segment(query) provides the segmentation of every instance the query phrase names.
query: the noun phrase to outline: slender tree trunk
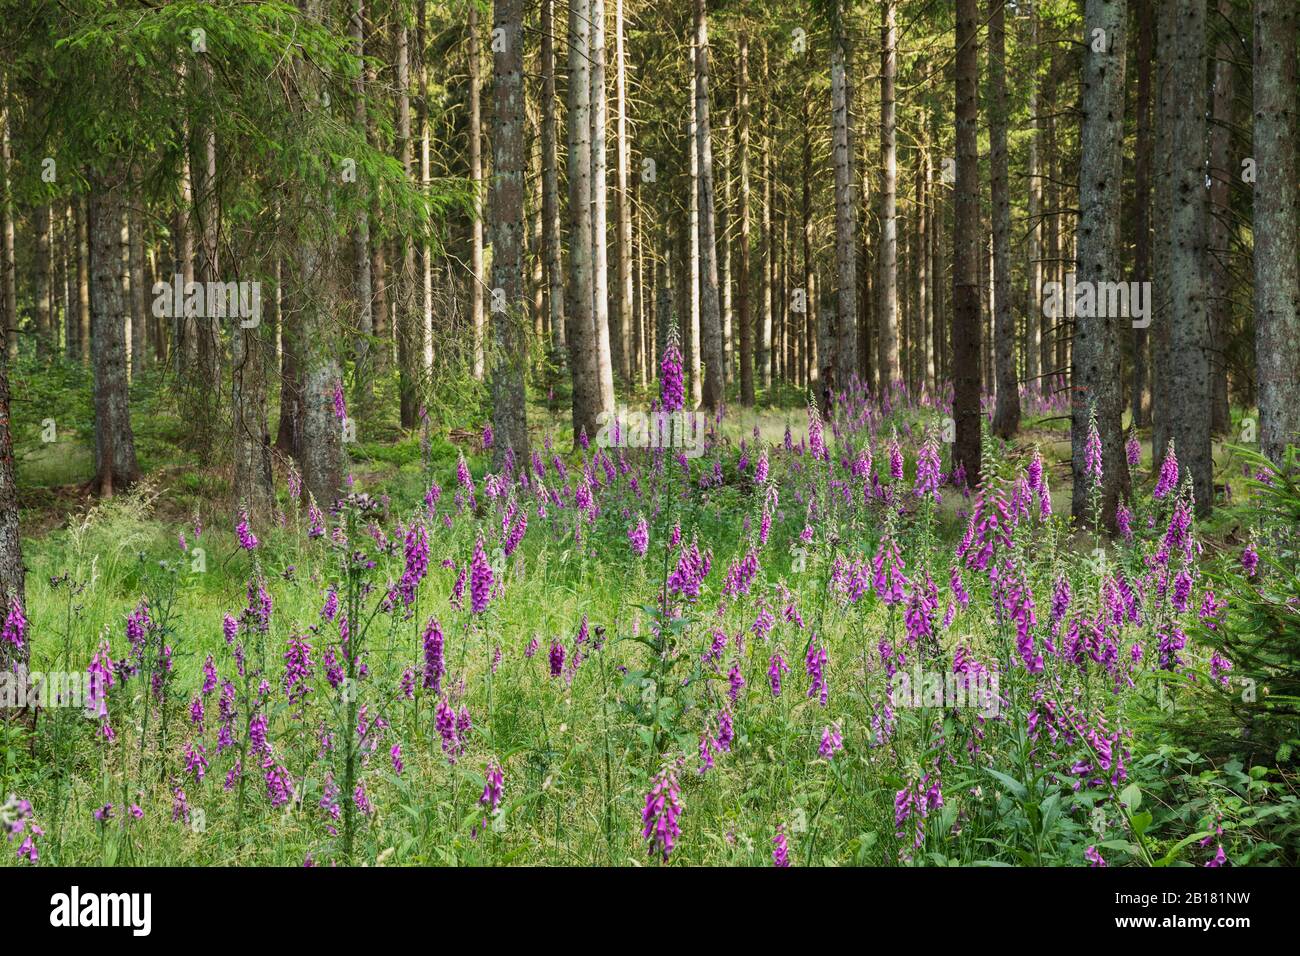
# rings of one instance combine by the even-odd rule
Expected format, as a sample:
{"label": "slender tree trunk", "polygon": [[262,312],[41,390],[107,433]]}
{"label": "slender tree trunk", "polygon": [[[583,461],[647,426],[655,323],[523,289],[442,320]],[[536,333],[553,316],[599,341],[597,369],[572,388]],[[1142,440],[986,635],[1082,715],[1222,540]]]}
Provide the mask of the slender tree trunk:
{"label": "slender tree trunk", "polygon": [[493,58],[494,88],[493,136],[493,173],[490,199],[492,247],[492,288],[500,290],[505,309],[497,312],[491,326],[494,338],[490,380],[493,403],[494,442],[493,453],[497,469],[529,461],[529,443],[525,404],[526,349],[523,259],[525,164],[525,133],[523,63],[523,23],[522,0],[495,0]]}
{"label": "slender tree trunk", "polygon": [[542,126],[543,228],[542,243],[549,289],[548,300],[552,352],[558,357],[566,356],[564,275],[561,260],[561,237],[558,183],[558,149],[556,129],[556,96],[554,34],[554,0],[542,0],[541,15]]}
{"label": "slender tree trunk", "polygon": [[481,81],[479,28],[477,3],[469,3],[467,47],[469,99],[469,152],[470,178],[474,188],[473,215],[471,226],[471,309],[470,322],[473,338],[473,374],[476,379],[482,379],[484,372],[484,343],[485,337],[484,292],[485,277],[484,266],[483,197],[483,177],[481,148],[481,117],[480,94]]}
{"label": "slender tree trunk", "polygon": [[51,238],[51,206],[45,205],[37,208],[34,213],[36,232],[35,268],[36,274],[36,320],[38,353],[43,360],[54,353],[58,338],[54,320],[54,292]]}
{"label": "slender tree trunk", "polygon": [[605,45],[605,0],[588,0],[590,7],[590,82],[592,189],[592,250],[593,299],[601,409],[612,410],[614,406],[613,363],[610,340],[607,200],[608,194],[607,153],[607,95]]}
{"label": "slender tree trunk", "polygon": [[[980,372],[981,332],[979,262],[981,256],[978,157],[976,137],[978,121],[978,52],[976,48],[978,23],[976,0],[956,0],[956,164],[953,281],[952,353],[954,388],[953,416],[956,427],[953,462],[963,467],[968,487],[978,486],[981,473],[981,443]],[[891,356],[882,351],[882,387],[891,380],[883,368]],[[882,336],[886,332],[882,318]],[[882,273],[882,284],[888,276]]]}
{"label": "slender tree trunk", "polygon": [[[420,0],[418,8],[417,34],[418,38],[415,63],[419,86],[418,116],[420,139],[420,182],[422,192],[427,195],[431,191],[432,169],[428,62],[427,1]],[[415,331],[418,339],[417,350],[422,375],[427,379],[432,375],[434,330],[433,325],[433,270],[434,248],[427,234],[420,246],[419,255],[421,290],[421,319]],[[471,41],[477,49],[477,32],[471,34]]]}
{"label": "slender tree trunk", "polygon": [[[1209,193],[1208,247],[1209,281],[1208,303],[1211,341],[1210,354],[1210,426],[1212,434],[1226,435],[1231,427],[1228,392],[1227,343],[1232,314],[1231,292],[1228,265],[1230,250],[1230,177],[1234,177],[1236,164],[1230,155],[1231,126],[1234,118],[1235,74],[1233,46],[1225,39],[1218,44],[1213,69],[1212,123],[1210,127],[1209,175],[1211,183]],[[1217,0],[1219,18],[1231,26],[1233,12],[1231,0]]]}
{"label": "slender tree trunk", "polygon": [[882,174],[879,200],[881,237],[877,260],[879,271],[877,287],[878,369],[879,388],[882,394],[899,378],[898,292],[897,285],[898,252],[896,195],[897,179],[895,97],[896,51],[895,1],[886,0],[882,27],[881,74],[881,162]]}
{"label": "slender tree trunk", "polygon": [[[403,428],[414,428],[418,425],[419,385],[421,379],[422,349],[416,329],[418,323],[415,314],[416,243],[408,231],[401,236],[401,270],[395,293],[395,334],[398,354],[400,421]],[[396,133],[398,158],[408,179],[414,177],[411,137],[410,78],[411,65],[409,31],[404,22],[397,26],[396,67],[398,122]],[[481,205],[478,195],[479,176],[475,172],[477,129],[476,115],[477,73],[473,66],[477,57],[477,42],[471,43],[471,178],[476,188],[472,229],[481,231]],[[481,262],[471,266],[473,292],[481,306]],[[477,37],[476,5],[470,4],[470,37]],[[475,356],[479,347],[478,328],[475,324]],[[473,313],[475,323],[480,312]]]}
{"label": "slender tree trunk", "polygon": [[700,263],[700,323],[701,359],[704,366],[703,388],[701,398],[703,406],[712,412],[720,409],[724,396],[723,348],[715,222],[715,203],[709,103],[709,55],[706,0],[695,0],[695,146],[699,171],[698,188]]}
{"label": "slender tree trunk", "polygon": [[[90,243],[87,219],[90,202],[84,197],[73,200],[75,219],[77,254],[77,357],[83,365],[89,366],[91,354],[91,331],[92,325],[90,279]],[[70,338],[68,347],[71,353],[72,345]],[[186,280],[192,279],[192,274]]]}
{"label": "slender tree trunk", "polygon": [[831,89],[832,107],[832,159],[834,170],[835,195],[837,332],[834,363],[834,380],[821,387],[847,392],[857,367],[857,327],[856,218],[854,157],[849,75],[849,53],[844,22],[845,4],[840,0],[835,0],[832,12]]}
{"label": "slender tree trunk", "polygon": [[0,281],[0,289],[3,293],[3,317],[7,354],[12,361],[19,355],[16,280],[15,228],[15,206],[13,192],[13,165],[8,80],[0,88],[0,175],[3,179],[3,192],[0,196]]}
{"label": "slender tree trunk", "polygon": [[[327,177],[323,182],[305,183],[300,187],[297,204],[304,217],[303,232],[298,238],[294,292],[301,299],[300,336],[303,414],[301,459],[303,486],[323,509],[333,508],[342,491],[345,463],[342,424],[336,416],[335,393],[343,384],[337,353],[337,330],[331,322],[339,293],[337,271],[338,252],[333,231],[327,228],[335,216],[331,186]],[[299,59],[295,64],[301,100],[296,107],[307,114],[319,107],[320,86],[316,69]],[[305,19],[316,24],[322,22],[322,0],[300,0]]]}
{"label": "slender tree trunk", "polygon": [[596,436],[601,402],[592,278],[591,163],[591,90],[589,68],[590,24],[588,0],[570,0],[568,35],[568,178],[570,229],[569,244],[570,255],[566,310],[569,327],[568,343],[573,389],[573,424],[575,445],[584,432],[589,440]]}
{"label": "slender tree trunk", "polygon": [[1041,368],[1043,263],[1042,238],[1043,192],[1040,163],[1041,137],[1040,110],[1044,104],[1039,97],[1039,55],[1037,14],[1031,11],[1028,27],[1028,55],[1030,68],[1028,112],[1030,129],[1027,151],[1027,175],[1028,183],[1026,243],[1027,260],[1025,273],[1027,281],[1026,296],[1025,358],[1027,391],[1036,390],[1042,393],[1046,384],[1045,369]]}
{"label": "slender tree trunk", "polygon": [[[1151,280],[1151,236],[1150,221],[1151,199],[1151,162],[1153,149],[1151,117],[1151,77],[1154,41],[1153,0],[1134,0],[1136,7],[1136,46],[1135,50],[1136,86],[1136,132],[1134,162],[1133,226],[1134,230],[1134,281],[1141,283]],[[1135,324],[1132,331],[1133,367],[1133,382],[1130,396],[1131,420],[1135,428],[1145,427],[1149,422],[1148,329]]]}
{"label": "slender tree trunk", "polygon": [[[1006,38],[1003,0],[989,0],[989,76],[991,99],[989,107],[991,190],[993,226],[994,339],[997,398],[991,432],[1004,439],[1010,439],[1018,431],[1021,414],[1017,371],[1015,362],[1016,320],[1012,310],[1010,244],[1011,223],[1008,172],[1007,132],[1008,110],[1005,75],[1007,65],[1005,56]],[[1122,84],[1119,88],[1121,111],[1123,90]]]}
{"label": "slender tree trunk", "polygon": [[92,334],[95,428],[95,493],[106,498],[126,490],[139,476],[129,411],[127,379],[126,326],[129,311],[124,251],[128,240],[124,196],[126,175],[120,162],[92,175],[89,208]]}
{"label": "slender tree trunk", "polygon": [[1292,0],[1254,0],[1254,156],[1258,175],[1254,188],[1255,345],[1260,416],[1260,451],[1280,466],[1286,445],[1300,443],[1300,280],[1297,273],[1297,157],[1295,133],[1297,118],[1297,10]]}
{"label": "slender tree trunk", "polygon": [[[1082,145],[1079,182],[1080,210],[1077,244],[1076,283],[1090,283],[1093,288],[1120,281],[1120,215],[1127,27],[1126,0],[1088,0],[1084,16],[1091,38],[1084,55]],[[1131,322],[1127,315],[1112,315],[1100,300],[1093,313],[1075,315],[1072,379],[1076,392],[1071,419],[1073,490],[1073,517],[1080,522],[1092,520],[1089,505],[1093,479],[1089,477],[1086,448],[1092,414],[1102,441],[1101,522],[1111,528],[1119,500],[1130,492],[1122,426],[1123,394],[1119,337],[1121,325]]]}
{"label": "slender tree trunk", "polygon": [[740,220],[739,253],[738,314],[740,342],[740,377],[742,406],[751,407],[755,404],[754,370],[754,333],[750,302],[751,260],[750,253],[750,203],[749,144],[750,138],[749,115],[748,34],[742,27],[738,40],[737,119],[737,159],[739,174],[739,210]]}
{"label": "slender tree trunk", "polygon": [[[355,347],[354,392],[358,414],[367,409],[371,401],[373,392],[372,369],[372,340],[375,333],[371,251],[370,246],[370,222],[367,206],[362,203],[352,233],[352,247],[358,334]],[[367,69],[360,69],[353,81],[353,121],[358,135],[368,138],[370,129],[366,96]],[[351,33],[354,54],[361,60],[365,56],[365,0],[352,0]]]}
{"label": "slender tree trunk", "polygon": [[[773,285],[773,252],[772,215],[773,183],[771,115],[771,83],[769,69],[768,45],[765,40],[761,46],[761,73],[763,80],[759,109],[762,146],[761,175],[763,187],[763,206],[760,241],[761,253],[760,269],[762,274],[761,310],[762,314],[758,338],[757,363],[760,385],[767,393],[766,400],[771,403],[770,357],[772,338]],[[815,308],[810,302],[809,308]]]}
{"label": "slender tree trunk", "polygon": [[634,293],[632,263],[632,216],[629,188],[631,145],[629,137],[628,120],[629,109],[626,70],[626,53],[624,15],[624,0],[615,0],[615,58],[617,111],[616,130],[616,162],[617,170],[616,215],[618,239],[617,279],[619,292],[617,301],[618,319],[616,325],[618,330],[616,355],[620,374],[625,382],[632,382],[634,345],[633,320]]}
{"label": "slender tree trunk", "polygon": [[1168,175],[1166,218],[1159,231],[1167,242],[1169,312],[1164,318],[1169,325],[1166,364],[1158,373],[1167,383],[1167,414],[1179,464],[1192,478],[1198,514],[1207,514],[1213,505],[1211,441],[1210,437],[1209,320],[1207,306],[1206,259],[1208,192],[1205,188],[1206,134],[1206,0],[1177,0],[1166,5],[1176,9],[1162,15],[1159,39],[1165,77],[1170,170]]}

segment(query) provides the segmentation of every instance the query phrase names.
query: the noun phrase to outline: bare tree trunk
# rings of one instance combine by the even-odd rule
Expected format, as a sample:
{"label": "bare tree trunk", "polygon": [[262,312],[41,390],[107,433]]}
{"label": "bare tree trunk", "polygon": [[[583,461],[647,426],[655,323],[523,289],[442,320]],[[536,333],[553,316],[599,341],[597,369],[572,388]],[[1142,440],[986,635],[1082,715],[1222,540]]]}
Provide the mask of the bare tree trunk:
{"label": "bare tree trunk", "polygon": [[929,350],[930,332],[928,273],[928,237],[927,204],[928,179],[930,166],[927,150],[922,142],[915,181],[916,191],[916,227],[914,251],[914,271],[916,279],[916,296],[917,310],[915,330],[917,338],[915,344],[918,363],[918,382],[921,390],[929,390],[933,381],[933,367],[932,356]]}
{"label": "bare tree trunk", "polygon": [[[1137,32],[1134,65],[1136,69],[1136,133],[1134,159],[1134,189],[1133,210],[1134,246],[1134,281],[1141,283],[1151,280],[1151,235],[1150,222],[1151,200],[1151,163],[1153,150],[1151,116],[1151,76],[1154,41],[1153,0],[1134,0],[1136,7],[1136,26]],[[1131,420],[1135,428],[1145,427],[1149,420],[1148,330],[1136,323],[1132,329],[1133,379],[1130,398]]]}
{"label": "bare tree trunk", "polygon": [[[834,169],[835,194],[837,334],[833,381],[822,383],[823,389],[848,390],[857,367],[857,307],[855,174],[849,76],[849,52],[843,20],[845,4],[840,0],[836,0],[832,9],[831,91],[832,107],[832,161]],[[891,2],[886,16],[894,9]]]}
{"label": "bare tree trunk", "polygon": [[[1120,281],[1120,217],[1127,25],[1126,0],[1088,0],[1084,17],[1092,37],[1084,55],[1082,149],[1079,180],[1080,212],[1077,243],[1076,284],[1089,283],[1095,288]],[[1102,461],[1100,521],[1111,528],[1119,500],[1130,492],[1122,426],[1123,398],[1119,336],[1120,324],[1130,322],[1128,315],[1112,315],[1100,300],[1093,312],[1074,316],[1073,380],[1076,393],[1071,419],[1073,479],[1072,514],[1077,521],[1092,521],[1089,505],[1093,479],[1089,476],[1086,448],[1092,414],[1101,438]]]}
{"label": "bare tree trunk", "polygon": [[4,192],[0,198],[0,269],[0,289],[3,293],[3,317],[7,354],[11,360],[16,359],[19,353],[18,334],[18,318],[16,292],[15,211],[13,194],[12,157],[9,98],[9,87],[7,79],[0,88],[0,175]]}
{"label": "bare tree trunk", "polygon": [[701,358],[704,368],[702,405],[711,411],[719,409],[724,397],[723,349],[715,223],[715,202],[709,104],[709,55],[706,0],[695,0],[695,145],[699,170],[698,188],[701,298]]}
{"label": "bare tree trunk", "polygon": [[469,99],[469,152],[470,178],[475,190],[471,236],[471,309],[470,322],[473,338],[473,374],[476,379],[482,379],[484,372],[484,342],[485,338],[484,289],[483,178],[481,150],[480,53],[477,3],[470,3],[467,45]]}
{"label": "bare tree trunk", "polygon": [[[1008,106],[1006,90],[1005,21],[1003,0],[989,0],[989,76],[991,99],[989,106],[991,190],[993,226],[993,257],[995,370],[997,381],[997,398],[991,432],[1004,439],[1010,439],[1018,430],[1021,414],[1017,371],[1015,361],[1016,322],[1011,303],[1010,233],[1011,229],[1007,141]],[[1121,111],[1123,88],[1119,87]]]}
{"label": "bare tree trunk", "polygon": [[[978,58],[976,49],[978,20],[976,0],[957,0],[956,39],[956,176],[954,199],[956,216],[954,230],[952,355],[954,387],[953,417],[956,427],[953,462],[963,467],[968,486],[978,486],[981,473],[981,449],[980,368],[981,334],[979,260],[981,256],[978,157],[976,135],[978,120]],[[882,388],[890,379],[882,368]],[[890,357],[882,351],[882,367]]]}
{"label": "bare tree trunk", "polygon": [[[1211,343],[1209,355],[1210,367],[1210,426],[1212,434],[1226,435],[1231,428],[1226,347],[1232,315],[1231,291],[1228,268],[1231,234],[1230,184],[1236,164],[1230,155],[1231,126],[1233,122],[1235,86],[1234,50],[1226,38],[1218,44],[1213,70],[1212,123],[1210,127],[1209,175],[1211,183],[1209,193],[1208,245],[1209,285],[1208,302]],[[1233,12],[1230,0],[1217,0],[1218,15],[1226,24],[1231,25]]]}
{"label": "bare tree trunk", "polygon": [[601,409],[612,410],[614,406],[613,363],[611,351],[609,321],[609,291],[607,201],[608,191],[607,158],[607,90],[605,64],[605,13],[604,0],[588,0],[590,7],[590,76],[591,86],[590,103],[592,130],[591,138],[592,238],[593,299]]}
{"label": "bare tree trunk", "polygon": [[[88,222],[89,201],[85,198],[78,198],[73,201],[76,222],[77,266],[77,356],[83,365],[89,365],[91,353],[91,329],[92,325],[90,281],[90,244]],[[69,352],[73,348],[70,339]]]}
{"label": "bare tree trunk", "polygon": [[500,291],[505,309],[497,312],[491,325],[494,342],[490,376],[495,437],[493,455],[497,469],[529,461],[529,443],[525,404],[526,347],[523,263],[525,148],[522,0],[495,0],[493,59],[494,84],[493,143],[493,173],[490,199],[492,247],[492,287]]}
{"label": "bare tree trunk", "polygon": [[[323,227],[333,220],[334,212],[329,179],[321,183],[303,184],[297,199],[305,220],[296,251],[294,292],[301,302],[300,335],[303,414],[301,459],[303,486],[323,508],[332,508],[342,492],[344,470],[343,427],[336,414],[335,393],[343,386],[337,352],[337,329],[331,321],[338,300],[337,251],[332,230]],[[313,108],[319,97],[320,88],[315,69],[299,59],[296,63],[298,88],[302,98],[297,107],[305,112]],[[322,20],[321,0],[301,0],[305,18],[318,24]]]}
{"label": "bare tree trunk", "polygon": [[[352,234],[352,248],[358,333],[355,350],[355,395],[358,414],[369,406],[373,392],[371,348],[375,331],[369,213],[364,203],[359,210]],[[367,69],[360,69],[353,81],[354,112],[353,119],[358,135],[368,138],[370,129],[366,97]],[[351,31],[354,56],[363,60],[365,51],[365,0],[352,0]]]}
{"label": "bare tree trunk", "polygon": [[554,40],[554,0],[542,0],[541,16],[542,100],[543,226],[542,240],[549,288],[548,300],[552,350],[557,357],[566,355],[564,275],[561,260],[561,238],[558,181],[558,149],[556,129],[556,94]]}
{"label": "bare tree trunk", "polygon": [[[394,330],[396,339],[399,379],[400,421],[403,428],[415,428],[418,423],[419,389],[422,367],[422,349],[416,329],[415,305],[416,243],[408,232],[400,237],[402,260],[394,294],[395,308]],[[398,157],[408,179],[414,176],[411,138],[410,77],[411,66],[409,31],[404,22],[397,25],[396,64],[398,123],[396,132]],[[477,57],[477,42],[471,44],[471,178],[476,188],[473,229],[481,230],[479,218],[481,206],[477,190],[479,178],[474,171],[477,129],[474,106],[477,93],[477,75],[473,66]],[[481,268],[473,264],[471,283],[476,295],[481,291]],[[476,37],[477,17],[475,5],[470,4],[470,37]],[[478,331],[475,325],[475,355],[478,349]]]}
{"label": "bare tree trunk", "polygon": [[633,322],[632,217],[629,188],[631,144],[629,138],[624,13],[624,0],[615,0],[615,56],[617,112],[616,141],[617,190],[615,198],[618,241],[617,277],[619,292],[617,303],[618,315],[616,339],[619,345],[615,350],[620,374],[625,382],[632,382],[634,343]]}
{"label": "bare tree trunk", "polygon": [[1254,188],[1255,341],[1260,417],[1260,452],[1281,465],[1287,444],[1300,444],[1300,279],[1297,273],[1297,218],[1296,153],[1297,87],[1297,11],[1291,0],[1254,0],[1254,149],[1258,175]]}
{"label": "bare tree trunk", "polygon": [[91,176],[89,215],[93,370],[94,374],[95,450],[95,493],[106,498],[127,489],[139,475],[129,411],[126,344],[127,300],[127,279],[124,254],[128,238],[123,194],[126,178],[121,162]]}
{"label": "bare tree trunk", "polygon": [[601,402],[592,278],[591,163],[591,92],[589,68],[590,26],[588,0],[570,0],[568,39],[568,178],[570,229],[570,279],[567,290],[566,317],[569,324],[568,344],[573,388],[573,425],[575,445],[584,432],[589,440],[596,437]]}
{"label": "bare tree trunk", "polygon": [[[420,138],[420,181],[422,193],[430,193],[432,178],[429,102],[427,8],[427,0],[420,0],[418,7],[417,34],[418,38],[415,65],[419,86],[418,118]],[[431,376],[433,363],[433,268],[434,248],[427,234],[419,249],[421,301],[420,321],[415,330],[418,341],[415,348],[419,358],[421,373],[427,379]],[[472,32],[471,39],[477,53],[477,32]]]}
{"label": "bare tree trunk", "polygon": [[36,322],[38,355],[44,359],[53,354],[57,344],[57,331],[53,320],[54,312],[53,267],[51,253],[51,206],[45,205],[37,208],[34,212],[36,231],[35,269],[36,273]]}
{"label": "bare tree trunk", "polygon": [[1038,23],[1037,14],[1031,10],[1028,28],[1028,54],[1030,69],[1028,109],[1030,132],[1027,148],[1027,171],[1028,187],[1026,245],[1028,260],[1025,271],[1028,287],[1026,293],[1025,363],[1027,389],[1044,391],[1046,379],[1039,376],[1047,370],[1040,368],[1043,317],[1042,310],[1043,266],[1042,233],[1043,196],[1040,162],[1041,138],[1040,110],[1043,104],[1039,97],[1039,66]]}
{"label": "bare tree trunk", "polygon": [[1165,5],[1174,8],[1161,14],[1159,41],[1167,97],[1161,98],[1168,111],[1163,118],[1167,125],[1170,169],[1167,178],[1165,220],[1159,230],[1167,243],[1169,310],[1164,319],[1169,326],[1166,363],[1157,373],[1165,382],[1169,405],[1160,409],[1167,416],[1179,464],[1192,478],[1198,514],[1207,514],[1213,505],[1212,459],[1209,420],[1209,334],[1206,292],[1207,191],[1205,187],[1206,133],[1206,0],[1178,0]]}
{"label": "bare tree trunk", "polygon": [[739,213],[740,217],[738,305],[741,400],[743,406],[752,407],[755,401],[754,372],[754,333],[750,302],[751,261],[750,252],[750,202],[751,188],[749,170],[749,115],[748,34],[742,27],[738,40],[737,119],[737,160],[739,171]]}
{"label": "bare tree trunk", "polygon": [[[761,46],[761,72],[763,83],[759,109],[762,146],[761,175],[763,187],[763,208],[760,239],[761,255],[760,268],[762,275],[761,308],[762,312],[756,360],[760,386],[768,393],[767,401],[771,401],[770,357],[772,338],[773,288],[773,251],[772,214],[773,186],[772,180],[771,83],[769,71],[768,45],[765,40]],[[808,308],[816,308],[810,301]]]}
{"label": "bare tree trunk", "polygon": [[886,0],[882,27],[881,72],[881,157],[882,175],[879,201],[881,238],[877,258],[879,273],[877,287],[878,368],[877,373],[881,394],[900,376],[899,358],[897,267],[898,261],[896,194],[897,186],[896,129],[895,106],[896,47],[895,0]]}
{"label": "bare tree trunk", "polygon": [[[689,317],[689,333],[685,337],[687,366],[690,372],[691,408],[698,408],[703,400],[703,380],[701,346],[701,328],[700,269],[701,259],[699,186],[700,176],[699,151],[697,147],[698,121],[695,99],[692,94],[687,144],[689,150],[690,192],[688,203],[689,226],[686,293],[688,297]],[[689,54],[693,89],[697,50],[693,36]]]}

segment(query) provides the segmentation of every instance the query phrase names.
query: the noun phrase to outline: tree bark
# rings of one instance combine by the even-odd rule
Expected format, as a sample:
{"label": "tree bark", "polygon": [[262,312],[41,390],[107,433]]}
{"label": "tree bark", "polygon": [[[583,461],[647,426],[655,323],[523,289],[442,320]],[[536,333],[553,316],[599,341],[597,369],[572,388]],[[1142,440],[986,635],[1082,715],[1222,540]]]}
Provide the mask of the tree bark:
{"label": "tree bark", "polygon": [[[1134,281],[1141,283],[1151,280],[1151,237],[1150,233],[1152,137],[1151,110],[1151,77],[1154,41],[1153,0],[1134,0],[1136,7],[1136,132],[1134,162],[1133,228],[1134,232]],[[1131,421],[1135,428],[1145,427],[1149,422],[1148,329],[1135,325],[1132,330],[1133,379],[1130,397]]]}
{"label": "tree bark", "polygon": [[484,361],[485,322],[484,313],[484,285],[486,277],[484,271],[483,194],[483,176],[481,150],[481,112],[480,97],[481,75],[477,3],[469,3],[467,47],[469,114],[469,154],[470,178],[474,188],[473,215],[471,226],[471,287],[470,322],[473,339],[473,374],[476,379],[482,379],[485,367]]}
{"label": "tree bark", "polygon": [[522,0],[495,0],[493,58],[494,86],[493,143],[493,173],[490,200],[492,247],[492,285],[504,298],[504,310],[497,312],[491,325],[494,342],[490,376],[494,429],[493,456],[497,469],[503,469],[512,455],[514,464],[528,463],[529,445],[525,404],[526,341],[523,269],[525,142]]}
{"label": "tree bark", "polygon": [[125,249],[128,239],[123,193],[126,179],[122,165],[110,161],[106,169],[92,174],[89,210],[92,334],[95,428],[95,493],[106,498],[126,490],[139,476],[129,409],[126,344],[126,327],[128,311]]}
{"label": "tree bark", "polygon": [[1198,514],[1208,514],[1213,504],[1212,460],[1210,431],[1209,320],[1207,307],[1206,258],[1208,195],[1205,185],[1206,135],[1206,0],[1175,0],[1162,11],[1159,41],[1165,72],[1169,169],[1167,178],[1165,220],[1160,231],[1167,244],[1169,308],[1164,318],[1168,326],[1168,347],[1159,376],[1165,380],[1168,406],[1159,410],[1165,413],[1181,469],[1191,475]]}
{"label": "tree bark", "polygon": [[627,87],[624,12],[624,0],[615,0],[615,62],[617,107],[616,130],[616,162],[617,170],[616,215],[618,242],[617,279],[619,292],[617,300],[617,335],[618,347],[615,351],[620,374],[625,382],[632,382],[634,347],[633,318],[634,295],[632,261],[632,216],[629,189],[631,146],[628,125],[629,108]]}
{"label": "tree bark", "polygon": [[[1085,10],[1086,49],[1082,79],[1082,118],[1076,287],[1088,282],[1099,292],[1093,313],[1107,313],[1099,285],[1121,281],[1119,236],[1124,120],[1124,84],[1127,31],[1126,0],[1088,0]],[[1095,416],[1102,447],[1101,509],[1099,517],[1105,527],[1112,527],[1119,500],[1130,492],[1122,426],[1123,396],[1119,334],[1121,324],[1132,322],[1128,314],[1075,314],[1072,376],[1075,392],[1071,415],[1073,490],[1073,517],[1080,522],[1093,520],[1089,507],[1092,481],[1087,475],[1086,447],[1091,413]]]}
{"label": "tree bark", "polygon": [[741,400],[743,406],[752,407],[755,402],[754,371],[754,333],[750,302],[751,261],[750,242],[750,202],[751,188],[749,168],[749,151],[750,131],[749,116],[748,33],[742,28],[738,40],[737,121],[737,160],[739,175],[739,212],[740,216],[738,306]]}
{"label": "tree bark", "polygon": [[699,168],[698,186],[700,261],[700,294],[701,358],[704,368],[702,403],[709,411],[717,411],[721,406],[724,396],[723,348],[715,222],[715,203],[709,103],[709,49],[706,0],[695,0],[695,143]]}
{"label": "tree bark", "polygon": [[[1011,221],[1008,176],[1007,128],[1008,110],[1005,75],[1007,66],[1005,52],[1006,42],[1004,0],[989,0],[989,73],[991,100],[989,105],[991,189],[993,229],[994,336],[997,397],[991,431],[1000,438],[1009,439],[1018,431],[1021,414],[1018,377],[1015,362],[1016,320],[1012,310],[1010,244]],[[1119,87],[1122,110],[1123,84]]]}
{"label": "tree bark", "polygon": [[[981,471],[981,432],[980,383],[981,327],[979,275],[979,261],[981,257],[978,158],[976,136],[978,120],[978,59],[976,47],[978,20],[976,0],[956,0],[956,179],[954,191],[955,211],[953,269],[952,366],[954,385],[953,416],[956,428],[953,456],[954,466],[962,465],[968,487],[978,487]],[[890,357],[883,349],[881,381],[882,389],[891,379],[882,366]],[[887,334],[882,316],[882,337]],[[888,277],[882,272],[882,285]]]}
{"label": "tree bark", "polygon": [[614,409],[613,363],[610,340],[608,247],[607,100],[605,45],[605,0],[588,0],[590,7],[591,156],[592,166],[591,182],[592,250],[592,287],[601,409]]}
{"label": "tree bark", "polygon": [[849,54],[843,17],[845,12],[843,0],[836,0],[832,9],[831,93],[832,103],[832,156],[835,190],[836,265],[836,354],[833,364],[834,380],[821,386],[845,392],[851,386],[857,366],[857,293],[855,176],[849,74]]}
{"label": "tree bark", "polygon": [[575,445],[584,432],[589,440],[596,437],[601,401],[592,279],[591,163],[591,93],[589,68],[590,25],[588,0],[570,0],[568,32],[568,178],[570,230],[569,241],[570,258],[566,308],[568,343],[573,390],[573,429]]}
{"label": "tree bark", "polygon": [[[898,299],[897,279],[898,257],[896,197],[897,179],[895,98],[896,50],[895,1],[886,0],[882,27],[881,74],[881,131],[880,244],[877,256],[879,274],[877,286],[878,369],[878,386],[882,396],[900,376],[899,362]],[[976,56],[973,36],[970,41],[972,57]],[[960,64],[963,51],[959,48],[958,55]],[[972,69],[977,74],[977,64]]]}
{"label": "tree bark", "polygon": [[1287,444],[1300,444],[1300,282],[1297,271],[1297,157],[1295,133],[1297,117],[1297,11],[1293,0],[1254,0],[1254,150],[1258,177],[1254,187],[1255,344],[1260,417],[1260,451],[1280,466]]}

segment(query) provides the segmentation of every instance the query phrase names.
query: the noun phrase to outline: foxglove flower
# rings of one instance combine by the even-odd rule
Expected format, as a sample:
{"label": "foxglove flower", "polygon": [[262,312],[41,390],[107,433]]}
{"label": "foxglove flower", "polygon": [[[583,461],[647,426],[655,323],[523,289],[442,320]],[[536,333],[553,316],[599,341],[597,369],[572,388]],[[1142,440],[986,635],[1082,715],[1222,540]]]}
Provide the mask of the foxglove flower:
{"label": "foxglove flower", "polygon": [[647,842],[650,856],[659,854],[666,863],[681,833],[679,819],[684,809],[681,800],[676,776],[671,768],[664,768],[654,780],[650,790],[646,795],[643,813],[643,839]]}

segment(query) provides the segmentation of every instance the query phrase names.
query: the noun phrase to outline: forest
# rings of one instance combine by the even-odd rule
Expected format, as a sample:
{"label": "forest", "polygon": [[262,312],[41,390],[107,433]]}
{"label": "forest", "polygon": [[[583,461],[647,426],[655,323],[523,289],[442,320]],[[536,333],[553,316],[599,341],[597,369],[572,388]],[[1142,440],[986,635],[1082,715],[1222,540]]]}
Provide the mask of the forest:
{"label": "forest", "polygon": [[0,0],[0,825],[2,866],[1191,867],[1300,866],[1300,8],[1284,0]]}

